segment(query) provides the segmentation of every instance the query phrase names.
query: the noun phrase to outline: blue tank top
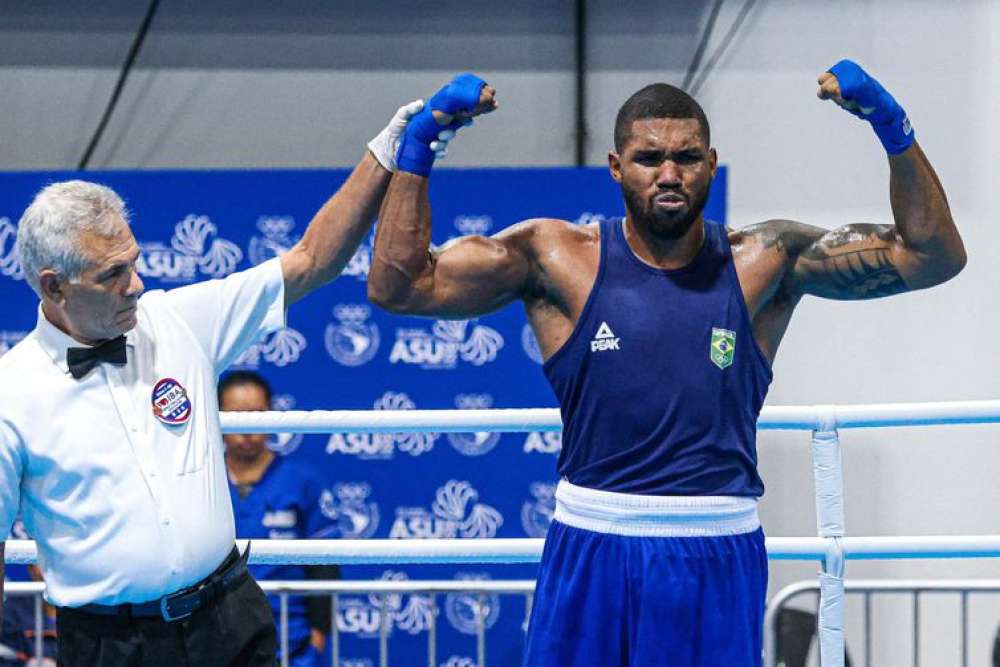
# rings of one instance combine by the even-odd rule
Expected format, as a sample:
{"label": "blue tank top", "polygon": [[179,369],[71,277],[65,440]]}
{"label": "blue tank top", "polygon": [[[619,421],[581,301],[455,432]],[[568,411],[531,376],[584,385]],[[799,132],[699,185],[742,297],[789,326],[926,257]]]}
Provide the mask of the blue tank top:
{"label": "blue tank top", "polygon": [[621,218],[600,222],[601,257],[596,280],[575,329],[564,345],[542,367],[560,403],[564,427],[558,471],[568,482],[588,488],[635,494],[668,495],[719,495],[760,497],[765,489],[757,471],[756,422],[772,377],[770,366],[753,337],[750,319],[738,281],[725,226],[705,221],[705,241],[694,261],[679,270],[654,269],[637,258],[626,242]]}

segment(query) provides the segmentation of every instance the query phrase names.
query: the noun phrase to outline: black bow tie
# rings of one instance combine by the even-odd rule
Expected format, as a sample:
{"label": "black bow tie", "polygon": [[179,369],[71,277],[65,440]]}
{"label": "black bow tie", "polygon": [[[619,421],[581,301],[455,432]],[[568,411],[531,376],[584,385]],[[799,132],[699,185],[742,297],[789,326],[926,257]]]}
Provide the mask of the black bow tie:
{"label": "black bow tie", "polygon": [[67,351],[67,362],[70,373],[76,379],[80,379],[92,370],[98,363],[107,362],[124,366],[127,362],[125,337],[123,335],[91,348],[70,347]]}

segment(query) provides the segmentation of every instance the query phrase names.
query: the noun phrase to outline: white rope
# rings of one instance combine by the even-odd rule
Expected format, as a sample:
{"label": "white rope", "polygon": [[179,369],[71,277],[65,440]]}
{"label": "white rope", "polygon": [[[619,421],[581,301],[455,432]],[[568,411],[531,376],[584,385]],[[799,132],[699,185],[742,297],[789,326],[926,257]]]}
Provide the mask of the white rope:
{"label": "white rope", "polygon": [[[347,432],[370,433],[445,432],[489,431],[504,432],[561,431],[560,415],[558,409],[532,408],[528,409],[455,410],[345,411],[230,412],[220,414],[223,431],[230,433],[338,433]],[[956,424],[1000,423],[1000,400],[826,406],[767,406],[762,411],[757,425],[759,430],[808,430]]]}
{"label": "white rope", "polygon": [[343,580],[321,581],[270,580],[258,582],[266,593],[352,594],[363,593],[443,594],[448,593],[521,594],[534,593],[536,580]]}
{"label": "white rope", "polygon": [[[254,540],[249,561],[253,564],[293,563],[297,564],[478,563],[536,563],[540,560],[543,539],[508,539],[346,540]],[[983,558],[1000,558],[1000,536],[927,536],[899,537],[844,537],[842,541],[845,557],[850,560],[893,559]],[[816,537],[767,537],[768,558],[772,560],[821,560],[827,555],[827,540]],[[31,564],[35,562],[36,553],[34,541],[8,539],[5,557],[7,563]],[[246,540],[236,540],[241,550],[245,548]]]}
{"label": "white rope", "polygon": [[[364,593],[406,593],[433,594],[459,592],[512,594],[522,594],[534,592],[536,582],[532,580],[287,580],[269,580],[257,582],[266,593],[303,593],[320,594],[343,593],[347,594]],[[847,579],[844,588],[851,592],[925,592],[951,593],[974,592],[1000,592],[1000,579]],[[5,594],[18,595],[27,595],[45,592],[45,582],[25,581],[6,581],[4,588]],[[804,591],[818,591],[819,585],[815,579],[792,584],[776,593],[770,604]]]}
{"label": "white rope", "polygon": [[219,414],[223,431],[229,433],[341,433],[345,432],[368,433],[450,432],[486,431],[505,432],[557,431],[562,429],[559,411],[555,409],[533,408],[525,409],[343,411],[226,412]]}
{"label": "white rope", "polygon": [[[331,594],[388,593],[421,594],[472,593],[525,594],[534,592],[536,582],[532,580],[306,580],[267,580],[258,582],[265,593],[274,594],[282,593],[327,595]],[[5,594],[16,595],[27,595],[45,592],[45,582],[27,581],[7,581],[4,587]]]}

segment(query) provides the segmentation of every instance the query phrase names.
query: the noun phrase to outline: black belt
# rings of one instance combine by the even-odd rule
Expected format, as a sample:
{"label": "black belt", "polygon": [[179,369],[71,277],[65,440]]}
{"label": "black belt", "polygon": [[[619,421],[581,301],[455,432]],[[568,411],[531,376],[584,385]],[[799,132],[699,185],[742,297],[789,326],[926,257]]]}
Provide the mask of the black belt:
{"label": "black belt", "polygon": [[218,569],[203,580],[192,586],[159,599],[141,603],[127,603],[116,605],[87,604],[71,610],[98,615],[139,618],[159,617],[168,622],[177,621],[188,617],[241,582],[248,574],[247,563],[250,545],[241,557],[236,546]]}

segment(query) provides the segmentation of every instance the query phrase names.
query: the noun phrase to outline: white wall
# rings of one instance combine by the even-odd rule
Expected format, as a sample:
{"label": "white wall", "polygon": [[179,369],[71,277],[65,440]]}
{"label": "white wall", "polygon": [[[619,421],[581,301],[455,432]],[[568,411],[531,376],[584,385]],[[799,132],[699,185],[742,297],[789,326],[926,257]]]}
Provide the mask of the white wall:
{"label": "white wall", "polygon": [[[998,134],[994,128],[1000,80],[1000,14],[995,3],[872,2],[831,4],[771,2],[755,12],[744,38],[702,94],[723,161],[731,165],[730,220],[737,225],[772,217],[787,217],[827,227],[855,221],[890,221],[886,161],[875,138],[863,123],[814,97],[816,75],[843,55],[853,57],[870,69],[906,107],[920,141],[943,181],[970,254],[969,267],[954,281],[931,291],[865,303],[832,303],[814,299],[803,302],[779,354],[769,404],[948,400],[997,398],[1000,352],[990,341],[1000,325],[997,304],[1000,206],[996,199]],[[844,431],[848,533],[857,535],[997,533],[998,529],[1000,442],[996,426]],[[769,489],[761,508],[770,535],[800,535],[815,532],[808,434],[762,434],[759,440],[761,468]],[[849,563],[850,577],[996,577],[995,561]],[[922,665],[958,664],[953,651],[959,642],[955,603],[939,616],[925,611]],[[985,599],[972,635],[971,664],[988,664],[990,641],[1000,619],[1000,603]],[[903,664],[911,641],[905,631],[891,643],[875,644],[879,664]],[[771,590],[817,570],[813,564],[774,564]],[[901,602],[883,608],[880,620],[910,617]]]}
{"label": "white wall", "polygon": [[[730,166],[730,220],[736,225],[782,216],[828,227],[855,221],[889,221],[886,159],[865,124],[814,97],[816,75],[841,57],[852,56],[871,70],[907,108],[920,141],[943,180],[969,250],[969,267],[956,280],[931,291],[867,303],[803,302],[777,360],[770,404],[974,399],[998,397],[997,307],[1000,206],[997,201],[1000,85],[1000,4],[995,2],[853,1],[843,3],[760,1],[725,59],[700,93],[722,161]],[[430,14],[424,3],[380,2],[346,8],[316,1],[291,17],[272,3],[167,1],[94,167],[176,167],[339,166],[350,164],[396,105],[434,89],[450,72],[480,70],[499,90],[502,109],[459,138],[448,159],[451,165],[569,165],[573,155],[572,3],[466,2],[460,10]],[[73,16],[78,4],[51,1],[0,6],[0,169],[57,168],[74,165],[100,112],[142,11],[137,2],[107,2],[99,15]],[[850,534],[995,534],[1000,503],[1000,440],[996,426],[844,432]],[[653,79],[680,83],[707,8],[702,3],[591,1],[589,29],[589,163],[603,164],[615,111],[628,94]],[[761,434],[761,466],[769,490],[762,507],[770,535],[807,535],[815,532],[807,434]],[[996,561],[850,563],[851,576],[990,576],[998,570]],[[1000,605],[986,601],[973,637],[972,664],[985,664]],[[774,564],[772,589],[815,572],[817,566]],[[953,632],[943,640],[924,642],[924,664],[946,664]],[[733,0],[720,16],[716,42],[736,14]]]}

